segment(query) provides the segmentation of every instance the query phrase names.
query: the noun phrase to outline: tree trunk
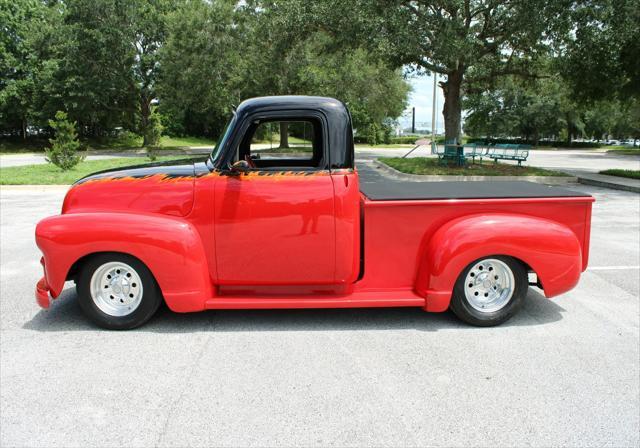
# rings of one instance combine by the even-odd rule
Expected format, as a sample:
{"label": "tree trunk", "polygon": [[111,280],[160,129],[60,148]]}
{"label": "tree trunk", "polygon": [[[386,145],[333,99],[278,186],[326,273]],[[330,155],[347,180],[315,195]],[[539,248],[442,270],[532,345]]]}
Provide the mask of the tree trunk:
{"label": "tree trunk", "polygon": [[23,140],[26,140],[27,136],[27,132],[26,134],[27,128],[27,122],[26,118],[23,118],[22,121],[22,136]]}
{"label": "tree trunk", "polygon": [[450,72],[447,77],[447,82],[440,82],[444,95],[444,101],[443,112],[445,124],[445,140],[455,140],[460,143],[461,129],[461,86],[463,78],[463,69],[461,66],[456,70]]}
{"label": "tree trunk", "polygon": [[280,143],[279,148],[289,148],[288,133],[288,122],[280,122]]}
{"label": "tree trunk", "polygon": [[151,111],[151,107],[150,102],[145,95],[141,95],[140,100],[140,112],[141,116],[140,129],[143,136],[143,141],[142,146],[145,147],[149,144],[148,134],[147,130],[149,123],[149,118]]}

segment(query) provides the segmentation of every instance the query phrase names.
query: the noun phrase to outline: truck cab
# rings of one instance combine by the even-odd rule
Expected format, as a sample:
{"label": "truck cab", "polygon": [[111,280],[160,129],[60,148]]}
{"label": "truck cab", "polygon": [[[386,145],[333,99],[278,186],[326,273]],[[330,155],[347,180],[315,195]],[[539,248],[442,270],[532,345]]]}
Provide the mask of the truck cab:
{"label": "truck cab", "polygon": [[323,97],[285,96],[256,98],[243,102],[234,112],[210,156],[200,161],[188,160],[103,171],[78,180],[67,193],[61,214],[39,222],[35,239],[43,254],[44,277],[37,283],[36,296],[43,308],[59,295],[66,280],[75,280],[80,305],[91,320],[107,328],[128,329],[145,323],[163,300],[175,312],[190,312],[208,309],[378,307],[414,306],[435,312],[450,310],[473,325],[496,325],[510,318],[523,303],[530,283],[542,288],[549,298],[573,288],[587,265],[592,197],[565,189],[526,182],[409,182],[381,177],[365,164],[356,169],[351,118],[346,106],[338,100]]}

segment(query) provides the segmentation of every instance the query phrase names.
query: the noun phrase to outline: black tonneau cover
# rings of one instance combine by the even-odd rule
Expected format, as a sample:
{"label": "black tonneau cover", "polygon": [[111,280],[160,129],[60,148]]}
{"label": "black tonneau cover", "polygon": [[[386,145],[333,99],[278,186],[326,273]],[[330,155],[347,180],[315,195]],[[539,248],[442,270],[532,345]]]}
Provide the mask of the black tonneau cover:
{"label": "black tonneau cover", "polygon": [[396,180],[381,175],[371,168],[359,167],[360,191],[368,198],[374,201],[397,200],[421,200],[454,199],[512,198],[570,197],[591,197],[587,194],[559,187],[524,181],[445,181],[429,182]]}

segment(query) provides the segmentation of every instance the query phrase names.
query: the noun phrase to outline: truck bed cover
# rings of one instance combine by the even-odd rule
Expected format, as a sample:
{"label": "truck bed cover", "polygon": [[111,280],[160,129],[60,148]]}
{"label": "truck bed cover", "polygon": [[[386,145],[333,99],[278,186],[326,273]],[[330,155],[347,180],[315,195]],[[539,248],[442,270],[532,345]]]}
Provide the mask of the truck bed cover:
{"label": "truck bed cover", "polygon": [[524,181],[440,181],[432,182],[397,180],[380,174],[370,167],[359,166],[360,190],[367,198],[373,201],[408,200],[474,199],[497,198],[518,198],[591,197],[587,194],[559,187]]}

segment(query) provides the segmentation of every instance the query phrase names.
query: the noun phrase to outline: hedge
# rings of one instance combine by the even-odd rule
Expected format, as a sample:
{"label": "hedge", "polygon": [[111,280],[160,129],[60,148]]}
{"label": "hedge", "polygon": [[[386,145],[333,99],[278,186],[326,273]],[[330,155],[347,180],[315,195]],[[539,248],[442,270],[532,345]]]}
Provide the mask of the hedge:
{"label": "hedge", "polygon": [[[547,147],[555,147],[588,148],[599,148],[602,144],[595,142],[574,142],[568,143],[565,141],[540,141],[534,146]],[[529,144],[533,145],[534,141],[523,139],[491,138],[489,139],[485,138],[470,138],[466,141],[469,143],[492,144]]]}

